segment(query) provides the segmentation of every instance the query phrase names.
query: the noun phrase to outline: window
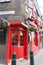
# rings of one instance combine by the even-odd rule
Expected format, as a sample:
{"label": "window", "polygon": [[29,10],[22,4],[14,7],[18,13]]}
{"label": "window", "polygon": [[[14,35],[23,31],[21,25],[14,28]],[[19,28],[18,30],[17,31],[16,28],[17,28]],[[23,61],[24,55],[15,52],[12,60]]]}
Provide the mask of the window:
{"label": "window", "polygon": [[32,4],[33,6],[33,1],[31,0],[26,0],[27,6],[30,6],[28,7],[33,8],[33,7]]}
{"label": "window", "polygon": [[18,32],[16,31],[15,30],[12,34],[12,45],[14,46],[18,46]]}
{"label": "window", "polygon": [[10,2],[12,0],[0,0],[0,2]]}
{"label": "window", "polygon": [[39,17],[39,15],[38,10],[36,8],[36,12]]}
{"label": "window", "polygon": [[27,18],[32,16],[32,1],[28,0],[26,0],[26,6],[25,10],[27,14]]}
{"label": "window", "polygon": [[28,35],[28,42],[31,42],[31,32],[29,32]]}
{"label": "window", "polygon": [[20,46],[23,46],[24,44],[24,37],[22,31],[20,34]]}
{"label": "window", "polygon": [[42,33],[43,35],[43,30]]}

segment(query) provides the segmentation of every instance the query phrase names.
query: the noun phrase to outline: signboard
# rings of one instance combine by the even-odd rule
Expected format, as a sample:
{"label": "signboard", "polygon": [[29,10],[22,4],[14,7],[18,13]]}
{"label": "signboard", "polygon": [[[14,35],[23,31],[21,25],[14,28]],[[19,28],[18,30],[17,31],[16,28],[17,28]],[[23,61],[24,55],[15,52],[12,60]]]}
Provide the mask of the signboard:
{"label": "signboard", "polygon": [[0,0],[0,2],[8,2],[12,0],[10,0]]}
{"label": "signboard", "polygon": [[0,15],[12,14],[15,14],[15,11],[0,11]]}

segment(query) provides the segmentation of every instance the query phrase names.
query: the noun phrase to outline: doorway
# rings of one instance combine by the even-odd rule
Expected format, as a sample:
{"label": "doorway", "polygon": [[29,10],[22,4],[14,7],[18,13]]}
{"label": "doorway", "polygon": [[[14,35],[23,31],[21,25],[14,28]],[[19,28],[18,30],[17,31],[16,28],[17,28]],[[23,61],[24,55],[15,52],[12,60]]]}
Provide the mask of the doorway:
{"label": "doorway", "polygon": [[[15,29],[12,33],[12,39],[11,52],[11,56],[12,58],[12,53],[15,52],[16,52],[16,58],[18,58],[18,59],[23,57],[24,50],[23,52],[24,48],[24,38],[23,33],[16,30]],[[20,40],[18,37],[20,36]],[[20,32],[20,35],[19,34]],[[21,52],[23,53],[20,53]]]}
{"label": "doorway", "polygon": [[4,64],[5,63],[6,55],[6,30],[4,29],[0,29],[0,64]]}

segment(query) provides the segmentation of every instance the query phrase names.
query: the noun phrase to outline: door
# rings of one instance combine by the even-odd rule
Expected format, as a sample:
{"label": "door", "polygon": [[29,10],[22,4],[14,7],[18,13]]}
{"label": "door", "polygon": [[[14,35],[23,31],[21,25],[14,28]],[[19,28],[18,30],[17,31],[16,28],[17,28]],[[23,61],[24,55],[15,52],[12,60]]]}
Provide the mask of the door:
{"label": "door", "polygon": [[18,31],[14,30],[16,31],[12,31],[12,37],[11,48],[11,56],[12,58],[12,53],[15,52],[16,52],[16,57],[18,52],[17,50],[18,48]]}
{"label": "door", "polygon": [[19,35],[18,33],[20,32],[16,30],[14,31],[12,31],[12,39],[11,52],[11,56],[12,58],[12,53],[15,52],[16,52],[16,57],[17,59],[22,58],[23,58],[24,54],[23,56],[24,50],[23,46],[24,48],[23,43],[24,45],[23,40],[23,35],[21,35],[21,31]]}
{"label": "door", "polygon": [[6,59],[6,31],[2,29],[0,29],[0,64],[4,64]]}

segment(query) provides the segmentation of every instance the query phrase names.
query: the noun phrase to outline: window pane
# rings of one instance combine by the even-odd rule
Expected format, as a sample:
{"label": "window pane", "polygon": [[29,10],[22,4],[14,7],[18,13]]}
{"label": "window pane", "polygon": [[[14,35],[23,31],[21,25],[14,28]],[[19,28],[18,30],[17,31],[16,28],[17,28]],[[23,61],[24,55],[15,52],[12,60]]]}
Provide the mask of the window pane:
{"label": "window pane", "polygon": [[20,34],[20,46],[24,45],[24,37],[22,31]]}
{"label": "window pane", "polygon": [[12,45],[18,45],[18,32],[16,31],[15,30],[12,34]]}

